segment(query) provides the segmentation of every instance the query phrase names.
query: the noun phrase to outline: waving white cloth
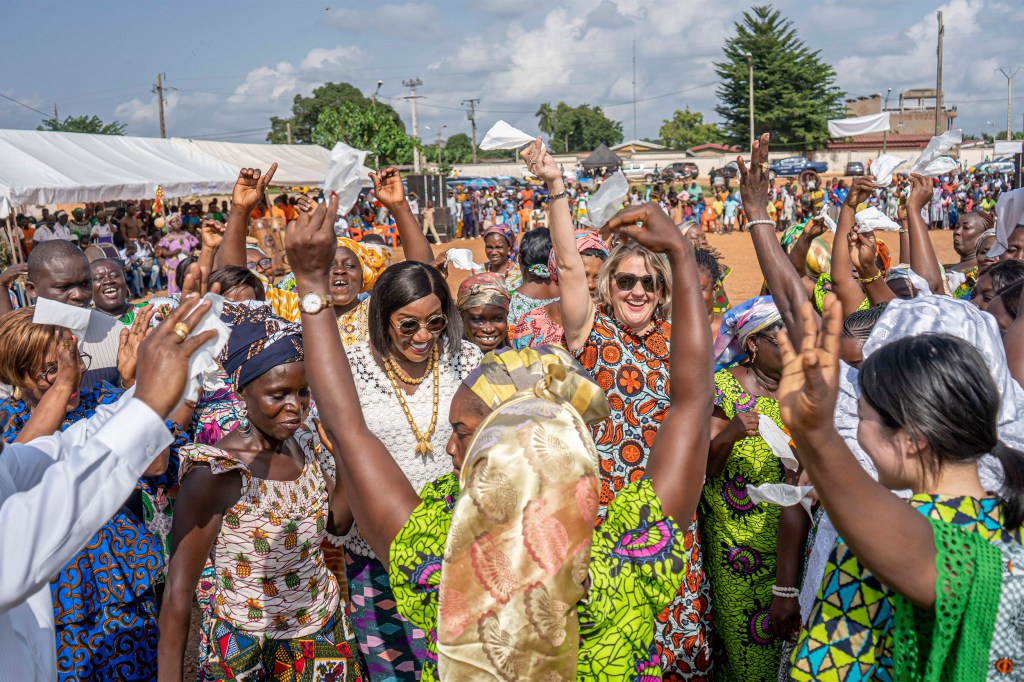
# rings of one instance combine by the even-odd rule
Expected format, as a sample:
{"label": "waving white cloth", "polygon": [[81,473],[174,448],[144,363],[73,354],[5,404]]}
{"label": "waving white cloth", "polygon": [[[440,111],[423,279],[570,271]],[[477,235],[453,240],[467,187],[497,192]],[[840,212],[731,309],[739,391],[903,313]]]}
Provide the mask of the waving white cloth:
{"label": "waving white cloth", "polygon": [[601,229],[619,210],[628,193],[629,187],[628,179],[619,171],[615,171],[601,186],[588,202],[586,215],[581,218],[580,222],[597,230]]}
{"label": "waving white cloth", "polygon": [[447,263],[459,269],[477,273],[483,271],[484,266],[476,264],[473,260],[473,255],[470,249],[453,248],[448,250],[446,258]]}
{"label": "waving white cloth", "polygon": [[1024,188],[1003,192],[998,198],[995,210],[996,214],[996,238],[987,254],[991,259],[1000,256],[1007,250],[1009,237],[1013,230],[1024,221]]}
{"label": "waving white cloth", "polygon": [[510,149],[518,149],[532,142],[536,138],[516,128],[500,119],[489,129],[480,145],[480,149],[487,150]]}
{"label": "waving white cloth", "polygon": [[808,515],[812,516],[811,508],[813,501],[810,494],[813,489],[813,486],[796,486],[783,483],[779,484],[765,483],[754,486],[747,486],[747,493],[755,504],[763,502],[783,506],[794,506],[798,504],[804,508]]}
{"label": "waving white cloth", "polygon": [[871,167],[872,174],[875,179],[874,185],[877,187],[886,187],[890,185],[896,168],[908,162],[908,159],[889,154],[882,154],[874,162]]}
{"label": "waving white cloth", "polygon": [[901,228],[899,224],[892,220],[876,207],[869,207],[856,213],[855,219],[857,233],[863,233],[877,230],[890,231],[899,231]]}
{"label": "waving white cloth", "polygon": [[941,135],[932,137],[926,148],[910,168],[910,172],[930,177],[936,177],[952,171],[959,167],[954,159],[944,155],[951,149],[962,142],[962,131],[958,129],[947,131]]}

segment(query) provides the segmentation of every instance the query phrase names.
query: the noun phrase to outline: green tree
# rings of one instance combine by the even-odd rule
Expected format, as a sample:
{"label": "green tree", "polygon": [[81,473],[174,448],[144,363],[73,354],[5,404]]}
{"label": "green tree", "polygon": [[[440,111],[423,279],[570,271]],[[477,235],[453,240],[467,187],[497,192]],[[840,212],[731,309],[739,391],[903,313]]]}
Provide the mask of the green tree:
{"label": "green tree", "polygon": [[348,83],[338,83],[328,82],[314,89],[310,96],[296,95],[293,101],[291,118],[271,117],[271,130],[267,137],[268,142],[279,144],[288,142],[287,129],[290,122],[292,143],[307,144],[312,142],[313,129],[317,126],[321,112],[328,109],[340,110],[343,105],[350,104],[359,109],[373,109],[383,113],[392,118],[395,124],[404,132],[405,128],[398,114],[390,105],[365,97],[359,89]]}
{"label": "green tree", "polygon": [[717,125],[704,123],[703,116],[700,112],[692,112],[688,107],[684,110],[676,110],[671,119],[664,120],[659,132],[660,143],[673,149],[687,149],[694,146],[711,143],[721,143],[725,141],[725,136]]}
{"label": "green tree", "polygon": [[727,39],[723,47],[725,60],[715,63],[716,74],[722,79],[717,92],[719,103],[715,110],[723,119],[722,127],[729,142],[746,146],[749,142],[748,65],[746,54],[752,54],[754,77],[754,133],[771,132],[773,145],[809,148],[822,144],[829,139],[826,120],[842,116],[844,93],[835,84],[835,71],[820,58],[820,51],[810,51],[798,37],[791,21],[769,6],[756,6],[744,13],[742,21],[735,24],[735,35]]}
{"label": "green tree", "polygon": [[67,117],[62,121],[54,117],[44,119],[41,126],[37,126],[37,130],[44,131],[70,132],[112,135],[124,135],[126,125],[116,121],[105,123],[95,115],[91,116]]}
{"label": "green tree", "polygon": [[339,109],[328,108],[321,111],[316,125],[311,134],[311,142],[331,149],[339,140],[352,147],[373,153],[378,167],[411,163],[415,142],[387,112],[380,108],[364,108],[352,103],[344,103]]}
{"label": "green tree", "polygon": [[620,143],[623,138],[622,123],[608,118],[600,107],[583,104],[573,108],[562,101],[554,108],[548,103],[541,104],[536,113],[540,130],[548,135],[548,144],[556,152],[590,151],[602,143],[610,146]]}
{"label": "green tree", "polygon": [[464,163],[472,159],[472,144],[469,136],[463,133],[458,133],[449,137],[445,142],[443,149],[443,160],[449,164]]}

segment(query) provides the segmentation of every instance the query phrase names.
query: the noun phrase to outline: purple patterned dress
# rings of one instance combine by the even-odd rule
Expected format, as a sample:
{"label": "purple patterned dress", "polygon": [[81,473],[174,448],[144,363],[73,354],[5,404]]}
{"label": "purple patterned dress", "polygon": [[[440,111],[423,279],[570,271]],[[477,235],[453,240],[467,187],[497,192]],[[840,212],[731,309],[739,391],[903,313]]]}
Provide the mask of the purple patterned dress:
{"label": "purple patterned dress", "polygon": [[[753,503],[747,491],[747,486],[786,482],[783,465],[760,436],[741,439],[734,445],[722,471],[706,480],[699,511],[704,547],[704,566],[711,583],[711,596],[714,609],[714,670],[716,679],[733,680],[744,679],[777,680],[782,644],[771,632],[769,615],[776,565],[777,534],[781,508],[775,505]],[[736,413],[756,409],[782,427],[777,400],[746,393],[732,373],[725,369],[715,373],[716,403],[730,420]]]}

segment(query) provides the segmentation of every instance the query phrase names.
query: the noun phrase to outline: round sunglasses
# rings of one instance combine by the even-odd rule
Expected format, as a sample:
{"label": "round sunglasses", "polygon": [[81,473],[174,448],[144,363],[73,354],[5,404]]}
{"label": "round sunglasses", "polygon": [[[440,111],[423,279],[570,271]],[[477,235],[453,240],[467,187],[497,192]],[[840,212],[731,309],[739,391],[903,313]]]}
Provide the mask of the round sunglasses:
{"label": "round sunglasses", "polygon": [[394,325],[396,329],[402,336],[411,337],[418,333],[421,328],[425,328],[430,334],[438,334],[446,328],[448,320],[446,316],[442,314],[438,314],[431,317],[424,322],[416,318],[406,318]]}
{"label": "round sunglasses", "polygon": [[632,291],[638,281],[646,292],[653,293],[662,286],[663,282],[661,276],[646,275],[641,277],[633,274],[625,273],[617,273],[613,277],[617,288],[622,291]]}

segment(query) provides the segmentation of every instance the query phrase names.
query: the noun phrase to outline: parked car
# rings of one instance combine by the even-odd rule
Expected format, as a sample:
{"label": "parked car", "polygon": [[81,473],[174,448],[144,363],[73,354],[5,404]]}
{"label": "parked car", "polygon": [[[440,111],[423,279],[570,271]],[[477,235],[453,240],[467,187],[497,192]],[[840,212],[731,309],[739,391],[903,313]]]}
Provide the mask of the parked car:
{"label": "parked car", "polygon": [[667,165],[660,173],[660,178],[664,181],[697,179],[699,172],[697,164],[692,162],[677,162]]}
{"label": "parked car", "polygon": [[739,172],[738,165],[735,161],[731,161],[720,168],[714,168],[709,172],[709,176],[713,181],[715,177],[730,178],[737,178]]}
{"label": "parked car", "polygon": [[846,164],[845,175],[848,176],[860,176],[865,175],[865,168],[863,162],[852,161]]}
{"label": "parked car", "polygon": [[815,162],[801,156],[793,156],[784,158],[770,164],[770,168],[776,175],[787,176],[797,176],[807,170],[812,170],[818,173],[824,173],[828,171],[828,166],[827,162]]}
{"label": "parked car", "polygon": [[979,174],[1002,173],[1015,173],[1015,165],[1012,156],[1003,156],[990,161],[986,161],[979,164],[974,168],[974,172]]}
{"label": "parked car", "polygon": [[637,181],[641,180],[648,183],[653,182],[656,178],[653,169],[646,167],[642,162],[622,162],[621,170],[627,179]]}

